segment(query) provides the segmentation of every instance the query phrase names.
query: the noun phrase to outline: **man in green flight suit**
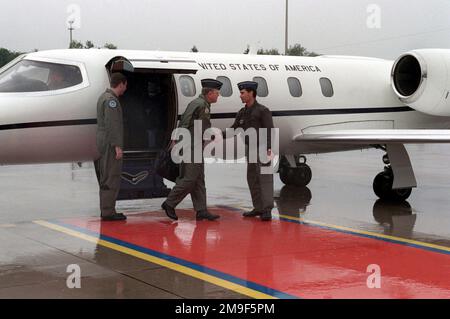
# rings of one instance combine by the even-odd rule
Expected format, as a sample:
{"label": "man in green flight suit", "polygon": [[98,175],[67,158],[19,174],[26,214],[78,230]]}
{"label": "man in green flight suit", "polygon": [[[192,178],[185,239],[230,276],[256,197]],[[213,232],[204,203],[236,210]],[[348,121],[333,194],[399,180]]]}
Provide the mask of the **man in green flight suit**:
{"label": "man in green flight suit", "polygon": [[[180,167],[180,174],[176,181],[176,185],[172,189],[162,207],[169,218],[176,220],[178,219],[174,208],[190,193],[196,215],[196,219],[201,220],[205,219],[210,220],[215,220],[221,216],[212,214],[207,210],[203,155],[202,151],[201,162],[196,164],[191,158],[190,162],[181,162]],[[205,130],[211,127],[210,116],[210,110],[211,104],[217,102],[222,83],[214,79],[201,79],[202,91],[201,95],[189,104],[182,116],[178,127],[188,129],[191,135],[191,150],[194,151],[194,146],[200,142],[194,139],[194,121],[200,120],[202,125],[202,137]],[[200,143],[203,151],[203,138]]]}
{"label": "man in green flight suit", "polygon": [[[256,100],[258,83],[251,81],[246,81],[238,83],[241,101],[246,105],[237,113],[234,124],[230,127],[234,129],[241,128],[244,130],[251,128],[255,129],[258,137],[257,150],[250,150],[248,139],[245,140],[247,157],[249,161],[249,152],[254,151],[258,152],[256,163],[247,162],[247,180],[251,195],[252,201],[254,208],[252,211],[243,213],[243,217],[253,217],[260,216],[261,221],[270,221],[272,218],[271,211],[273,207],[273,174],[261,174],[261,167],[270,165],[270,162],[266,164],[262,163],[259,156],[259,149],[264,148],[269,159],[273,156],[271,149],[271,130],[274,126],[271,111],[263,105],[259,104]],[[267,140],[263,141],[259,139],[259,133],[260,129],[267,129]]]}
{"label": "man in green flight suit", "polygon": [[94,162],[95,167],[99,184],[100,206],[102,220],[109,221],[125,220],[126,216],[121,213],[117,213],[115,207],[117,197],[120,187],[123,158],[123,123],[122,108],[118,98],[123,95],[127,88],[127,79],[122,73],[112,73],[110,83],[111,88],[107,89],[99,98],[97,104],[97,148],[101,157]]}

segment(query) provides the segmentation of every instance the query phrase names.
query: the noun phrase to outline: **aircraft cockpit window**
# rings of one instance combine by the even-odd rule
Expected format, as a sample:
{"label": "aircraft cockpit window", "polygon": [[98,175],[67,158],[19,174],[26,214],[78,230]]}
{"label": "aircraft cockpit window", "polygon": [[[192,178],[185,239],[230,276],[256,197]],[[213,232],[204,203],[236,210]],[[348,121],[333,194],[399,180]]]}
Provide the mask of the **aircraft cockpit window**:
{"label": "aircraft cockpit window", "polygon": [[254,76],[253,81],[258,83],[257,94],[257,96],[262,97],[267,97],[269,92],[268,91],[268,86],[266,80],[262,77],[255,77]]}
{"label": "aircraft cockpit window", "polygon": [[320,82],[322,93],[325,97],[332,97],[334,94],[333,86],[331,80],[327,78],[320,78]]}
{"label": "aircraft cockpit window", "polygon": [[220,76],[216,78],[219,81],[223,84],[220,91],[221,96],[225,97],[229,97],[233,94],[231,82],[229,78],[224,76]]}
{"label": "aircraft cockpit window", "polygon": [[191,97],[195,96],[196,92],[196,89],[194,79],[190,76],[186,75],[182,75],[179,79],[179,82],[182,94],[186,97]]}
{"label": "aircraft cockpit window", "polygon": [[0,75],[0,92],[36,92],[58,90],[78,85],[83,81],[80,69],[76,66],[70,65],[28,60],[22,60],[1,74]]}
{"label": "aircraft cockpit window", "polygon": [[292,97],[301,97],[302,95],[302,88],[299,79],[293,77],[289,77],[287,80],[288,85],[290,93]]}

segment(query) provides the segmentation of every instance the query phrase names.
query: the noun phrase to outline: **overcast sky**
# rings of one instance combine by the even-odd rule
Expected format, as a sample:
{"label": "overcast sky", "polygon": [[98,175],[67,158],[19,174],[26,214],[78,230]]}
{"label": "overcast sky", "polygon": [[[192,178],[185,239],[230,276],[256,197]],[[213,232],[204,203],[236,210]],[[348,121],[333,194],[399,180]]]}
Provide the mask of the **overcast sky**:
{"label": "overcast sky", "polygon": [[[0,47],[18,51],[42,50],[68,47],[69,32],[65,23],[71,15],[82,25],[73,32],[74,39],[84,42],[89,39],[99,46],[109,41],[122,49],[131,49],[188,51],[195,44],[201,52],[218,52],[241,53],[249,43],[252,47],[276,48],[284,52],[284,30],[285,0],[20,0],[10,1],[2,0],[0,14]],[[406,50],[435,47],[450,48],[450,0],[289,0],[289,44],[300,43],[309,50],[324,54],[338,54],[372,56],[393,59]],[[71,3],[81,10],[78,20],[77,10],[69,10]]]}

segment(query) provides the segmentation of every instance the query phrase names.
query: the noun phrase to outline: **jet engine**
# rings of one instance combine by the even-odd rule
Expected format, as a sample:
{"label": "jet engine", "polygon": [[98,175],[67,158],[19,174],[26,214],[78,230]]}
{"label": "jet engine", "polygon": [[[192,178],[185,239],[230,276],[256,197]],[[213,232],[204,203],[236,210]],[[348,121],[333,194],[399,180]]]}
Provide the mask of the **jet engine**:
{"label": "jet engine", "polygon": [[394,62],[391,74],[391,84],[396,94],[403,103],[416,110],[430,115],[443,116],[450,116],[450,50],[440,49],[425,49],[421,50],[413,50],[402,55]]}

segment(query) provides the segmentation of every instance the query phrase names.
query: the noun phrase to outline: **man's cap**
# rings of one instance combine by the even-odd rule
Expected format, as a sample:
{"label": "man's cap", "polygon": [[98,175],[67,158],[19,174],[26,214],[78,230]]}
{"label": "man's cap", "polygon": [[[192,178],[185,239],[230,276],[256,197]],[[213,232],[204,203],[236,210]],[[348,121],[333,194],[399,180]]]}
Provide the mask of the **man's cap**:
{"label": "man's cap", "polygon": [[220,90],[223,84],[223,83],[217,80],[213,79],[202,79],[201,82],[202,88],[205,88],[216,89]]}
{"label": "man's cap", "polygon": [[241,90],[245,89],[257,91],[258,83],[253,81],[245,81],[237,84],[240,91]]}

